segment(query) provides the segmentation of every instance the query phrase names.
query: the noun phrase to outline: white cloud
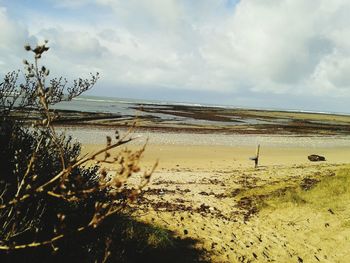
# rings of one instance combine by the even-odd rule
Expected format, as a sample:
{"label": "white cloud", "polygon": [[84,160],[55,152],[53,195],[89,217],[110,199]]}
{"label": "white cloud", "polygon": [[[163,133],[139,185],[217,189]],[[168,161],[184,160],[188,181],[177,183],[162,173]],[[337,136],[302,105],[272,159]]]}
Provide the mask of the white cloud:
{"label": "white cloud", "polygon": [[[347,78],[343,79],[343,85],[336,84],[328,75],[322,74],[323,79],[319,79],[321,75],[315,71],[320,71],[319,67],[329,68],[322,64],[330,63],[328,56],[335,51],[337,52],[336,61],[348,60],[350,49],[350,34],[336,33],[338,30],[346,28],[350,21],[349,17],[344,15],[344,10],[350,11],[350,6],[344,1],[304,1],[300,0],[266,1],[251,0],[249,1],[241,1],[234,13],[223,27],[216,29],[212,29],[212,33],[215,37],[211,38],[209,34],[202,50],[205,57],[215,69],[221,68],[229,76],[240,83],[249,85],[253,91],[260,92],[287,93],[309,93],[318,94],[319,92],[333,96],[338,92],[342,94],[350,95],[350,83]],[[323,86],[316,85],[316,83],[327,81],[334,87],[329,93]],[[347,76],[346,67],[332,69],[342,76]]]}
{"label": "white cloud", "polygon": [[28,42],[35,41],[35,37],[29,35],[27,28],[19,23],[13,21],[9,18],[7,9],[0,6],[0,55],[2,63],[0,63],[0,72],[2,75],[6,73],[11,70],[18,69],[18,64],[20,64],[25,53],[23,48],[24,44]]}
{"label": "white cloud", "polygon": [[[348,78],[339,76],[347,76],[346,66],[336,68],[324,65],[329,61],[328,57],[336,51],[336,60],[347,60],[350,50],[350,35],[345,32],[350,21],[347,15],[350,7],[345,1],[307,1],[299,0],[267,1],[251,0],[241,1],[232,13],[221,11],[216,17],[211,11],[223,7],[223,2],[205,0],[199,4],[186,5],[183,1],[161,0],[125,1],[98,0],[100,4],[109,5],[117,15],[122,16],[121,23],[126,23],[149,22],[138,27],[133,24],[129,31],[137,39],[138,47],[124,55],[144,64],[146,70],[140,69],[138,79],[168,86],[196,89],[221,90],[227,92],[234,91],[239,92],[242,86],[256,92],[283,94],[293,93],[326,94],[333,96],[350,94]],[[323,71],[332,71],[337,73],[319,73]],[[144,34],[145,26],[150,37]],[[156,61],[161,66],[158,70]],[[175,58],[166,60],[165,57]]]}
{"label": "white cloud", "polygon": [[[197,1],[175,0],[96,0],[87,2],[81,1],[57,1],[61,8],[77,8],[84,5],[85,10],[92,9],[90,21],[87,25],[85,16],[83,20],[78,16],[68,21],[50,20],[49,15],[42,16],[46,23],[28,22],[36,28],[28,28],[13,21],[6,15],[6,10],[0,10],[1,42],[0,54],[10,54],[12,47],[29,37],[28,31],[40,39],[49,38],[52,47],[47,62],[53,64],[53,68],[64,75],[75,76],[91,71],[98,71],[102,74],[103,92],[105,87],[132,86],[148,89],[153,86],[174,89],[200,90],[237,94],[285,94],[286,99],[291,95],[304,94],[308,96],[350,97],[350,29],[350,4],[347,0],[319,1],[291,0],[245,0],[238,3],[235,8],[227,8],[227,0],[207,0]],[[17,50],[11,53],[16,56]],[[7,65],[1,64],[1,68]]]}

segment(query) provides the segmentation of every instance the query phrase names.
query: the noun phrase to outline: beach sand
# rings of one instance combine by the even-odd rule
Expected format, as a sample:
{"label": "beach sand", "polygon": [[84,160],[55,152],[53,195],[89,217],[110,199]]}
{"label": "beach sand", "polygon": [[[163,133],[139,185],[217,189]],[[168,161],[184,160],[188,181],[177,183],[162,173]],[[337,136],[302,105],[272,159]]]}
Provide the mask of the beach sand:
{"label": "beach sand", "polygon": [[[150,167],[157,160],[159,160],[158,172],[171,169],[214,171],[220,169],[224,170],[242,168],[250,168],[254,167],[254,163],[249,158],[256,154],[257,147],[253,146],[242,146],[192,145],[148,144],[143,159],[143,163],[146,167]],[[263,167],[267,166],[306,165],[313,165],[307,158],[309,154],[317,154],[325,156],[327,160],[325,164],[337,164],[348,163],[350,160],[350,147],[319,147],[315,148],[295,147],[265,147],[261,146],[260,153],[259,164]],[[104,146],[103,144],[83,144],[83,153],[92,152]],[[130,145],[126,148],[133,150],[139,149],[141,145]],[[120,150],[111,151],[113,154]],[[315,165],[318,163],[312,163]]]}
{"label": "beach sand", "polygon": [[[341,211],[336,211],[334,215],[323,209],[318,210],[307,206],[288,206],[277,209],[269,208],[260,208],[255,201],[264,198],[271,192],[298,185],[306,178],[321,180],[323,177],[332,176],[349,162],[350,154],[349,142],[347,138],[297,137],[276,137],[267,135],[263,137],[249,137],[244,144],[238,137],[236,142],[226,146],[226,141],[232,142],[232,138],[221,135],[213,138],[213,135],[204,135],[205,143],[193,134],[190,138],[184,135],[184,139],[178,138],[179,134],[163,134],[159,144],[152,136],[146,148],[142,164],[147,170],[159,159],[159,165],[152,177],[152,181],[145,189],[135,217],[141,221],[154,224],[172,231],[180,238],[191,238],[197,241],[196,247],[207,252],[208,259],[213,262],[343,262],[350,257],[350,230],[349,226],[350,210],[349,205]],[[103,146],[100,140],[91,144],[87,139],[82,148],[82,154],[92,152]],[[250,157],[255,155],[256,145],[261,141],[260,160],[259,167],[255,169]],[[327,162],[312,163],[306,158],[310,154],[317,154],[326,156]],[[145,140],[128,146],[129,149],[139,149]],[[247,198],[245,192],[256,191]],[[258,193],[266,188],[271,190]],[[115,168],[107,166],[111,171]],[[348,224],[344,229],[344,222]],[[112,154],[118,153],[115,149]]]}

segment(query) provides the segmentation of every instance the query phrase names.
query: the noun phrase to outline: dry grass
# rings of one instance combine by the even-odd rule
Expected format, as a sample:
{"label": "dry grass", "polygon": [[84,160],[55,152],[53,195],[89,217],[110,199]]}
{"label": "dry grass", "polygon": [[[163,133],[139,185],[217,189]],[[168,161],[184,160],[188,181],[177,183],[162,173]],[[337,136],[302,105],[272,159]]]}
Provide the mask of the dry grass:
{"label": "dry grass", "polygon": [[308,190],[303,190],[299,185],[295,185],[282,191],[273,191],[270,196],[260,201],[260,211],[257,217],[250,222],[251,226],[261,229],[260,231],[265,235],[265,240],[270,240],[269,259],[277,259],[281,261],[296,260],[300,262],[346,262],[350,256],[349,248],[350,224],[350,166],[339,170],[335,175],[321,175],[320,182],[313,186]]}
{"label": "dry grass", "polygon": [[[267,207],[280,208],[286,206],[306,206],[318,209],[327,209],[331,208],[337,210],[343,210],[347,205],[350,198],[350,167],[341,169],[336,174],[320,175],[322,176],[317,178],[321,181],[313,186],[312,185],[310,190],[306,191],[299,187],[300,182],[285,184],[270,186],[262,190],[262,192],[271,192],[272,196],[264,200],[264,202]],[[282,189],[284,188],[290,188],[285,191],[278,191],[278,189]]]}
{"label": "dry grass", "polygon": [[[140,161],[146,147],[133,151],[125,149],[115,154],[110,154],[111,150],[126,144],[134,139],[132,135],[133,127],[121,137],[117,131],[114,138],[107,136],[105,145],[94,152],[81,156],[69,156],[67,142],[64,137],[56,132],[53,122],[59,118],[55,112],[50,109],[51,105],[66,100],[70,100],[94,86],[98,78],[98,74],[91,75],[91,79],[81,79],[75,80],[73,86],[67,86],[67,81],[62,78],[47,80],[50,72],[45,66],[39,66],[39,61],[43,54],[50,49],[45,44],[34,47],[26,45],[25,49],[34,54],[34,62],[23,61],[26,67],[25,76],[25,84],[16,85],[18,74],[9,74],[1,85],[1,89],[8,92],[0,92],[1,102],[1,128],[7,124],[11,112],[16,110],[15,105],[23,110],[35,110],[41,118],[32,123],[33,134],[28,137],[33,139],[35,145],[28,161],[19,159],[16,154],[26,149],[19,148],[10,158],[9,163],[15,162],[15,170],[8,172],[14,174],[4,174],[2,178],[17,178],[17,183],[1,181],[0,196],[0,220],[2,227],[0,234],[0,251],[11,251],[53,245],[60,240],[98,226],[107,218],[126,209],[129,202],[135,201],[136,197],[147,184],[157,164],[149,171],[141,172]],[[36,216],[29,216],[30,212],[26,207],[28,203],[36,207],[52,199],[57,200],[49,206],[68,208],[55,215],[50,215],[58,218],[59,223],[44,233],[37,229],[35,222],[40,221]],[[93,208],[90,215],[86,214],[80,218],[80,222],[73,227],[68,220],[71,207],[77,207],[90,203],[92,198],[98,196],[102,197],[93,201]],[[51,163],[56,163],[58,169],[48,169],[43,176],[38,176],[36,168],[47,164],[49,168]],[[136,174],[140,177],[139,183],[131,188],[125,186],[131,176]],[[17,142],[13,132],[4,143],[10,147]],[[22,123],[17,121],[17,131],[25,133],[28,129]],[[110,174],[106,169],[102,168],[103,164],[113,165],[114,174]],[[39,215],[47,214],[48,209],[44,206]],[[87,163],[95,162],[93,167],[86,168]],[[43,159],[43,153],[49,153],[48,159]],[[50,155],[48,145],[52,151],[59,154]],[[13,193],[7,189],[15,186]],[[24,239],[17,239],[23,235]],[[90,178],[86,178],[87,173]]]}

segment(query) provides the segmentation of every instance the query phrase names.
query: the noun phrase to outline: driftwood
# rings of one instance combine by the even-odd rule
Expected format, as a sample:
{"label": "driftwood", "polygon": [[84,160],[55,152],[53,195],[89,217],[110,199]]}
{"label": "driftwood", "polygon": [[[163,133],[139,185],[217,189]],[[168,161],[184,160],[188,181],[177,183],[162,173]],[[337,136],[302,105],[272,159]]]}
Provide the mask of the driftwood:
{"label": "driftwood", "polygon": [[325,157],[323,156],[318,155],[314,154],[308,156],[309,161],[313,162],[326,161]]}

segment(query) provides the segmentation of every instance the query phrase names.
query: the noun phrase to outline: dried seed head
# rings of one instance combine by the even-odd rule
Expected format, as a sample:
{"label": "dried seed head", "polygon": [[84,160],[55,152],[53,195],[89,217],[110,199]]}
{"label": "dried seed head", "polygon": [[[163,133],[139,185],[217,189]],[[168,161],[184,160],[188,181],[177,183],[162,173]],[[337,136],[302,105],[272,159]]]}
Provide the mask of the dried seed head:
{"label": "dried seed head", "polygon": [[36,54],[40,54],[44,51],[41,50],[43,50],[43,46],[38,45],[34,48],[36,49],[33,49],[33,52]]}
{"label": "dried seed head", "polygon": [[122,186],[122,180],[121,182],[118,178],[115,183],[115,185],[118,189],[119,188]]}
{"label": "dried seed head", "polygon": [[57,217],[60,221],[63,221],[64,220],[66,216],[63,214],[59,213],[58,212]]}
{"label": "dried seed head", "polygon": [[30,45],[28,44],[27,43],[24,47],[24,48],[26,51],[30,51],[31,49]]}
{"label": "dried seed head", "polygon": [[107,171],[104,169],[102,169],[101,174],[101,175],[104,179],[107,175]]}

